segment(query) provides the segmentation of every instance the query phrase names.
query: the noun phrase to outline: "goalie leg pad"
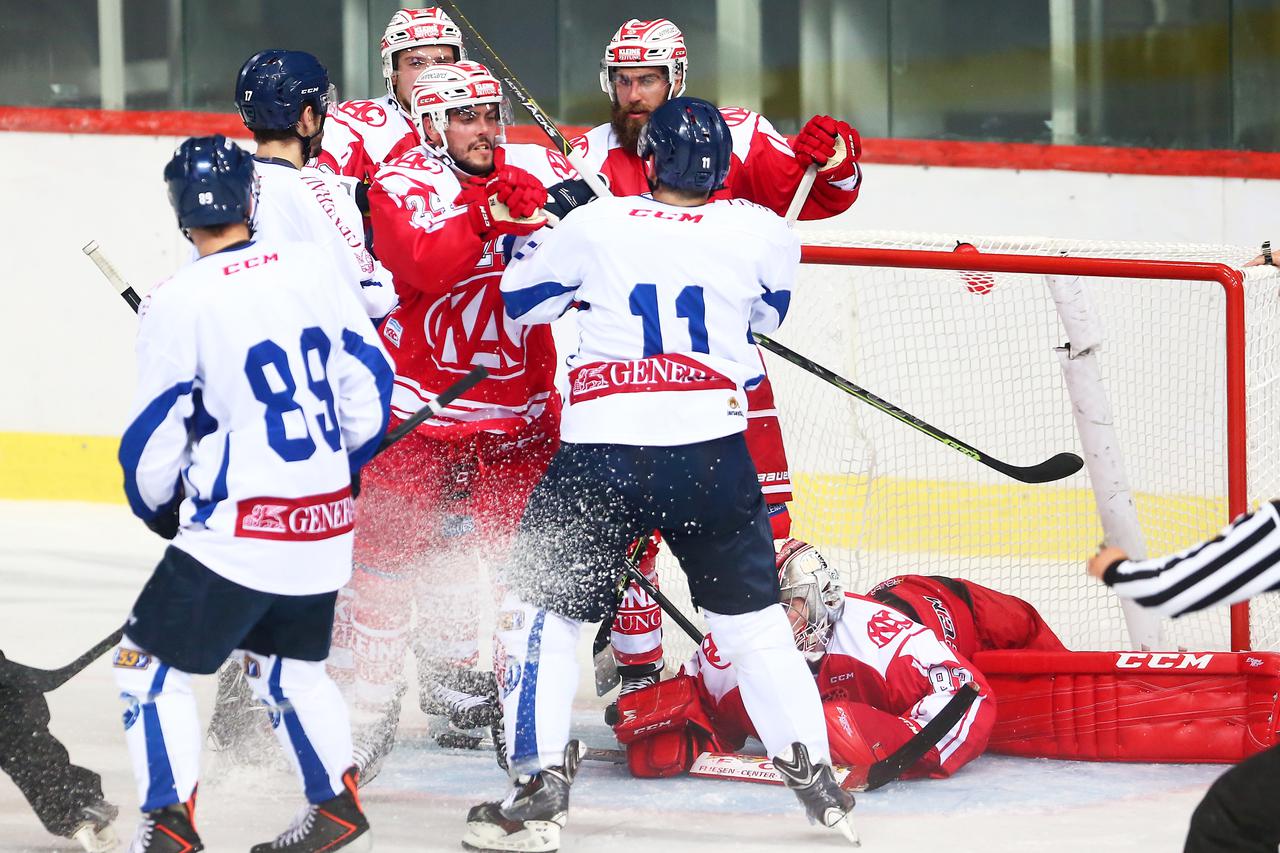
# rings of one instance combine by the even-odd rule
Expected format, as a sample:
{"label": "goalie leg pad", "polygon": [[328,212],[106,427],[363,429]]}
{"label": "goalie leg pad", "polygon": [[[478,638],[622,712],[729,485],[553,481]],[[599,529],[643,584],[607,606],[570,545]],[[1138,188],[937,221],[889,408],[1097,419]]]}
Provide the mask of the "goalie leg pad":
{"label": "goalie leg pad", "polygon": [[142,811],[146,812],[189,800],[197,784],[202,735],[190,675],[145,652],[126,636],[113,655],[113,674],[126,708],[123,718],[125,733]]}
{"label": "goalie leg pad", "polygon": [[350,725],[346,707],[336,684],[327,676],[323,663],[240,651],[247,679],[256,697],[270,708],[273,728],[295,771],[302,781],[308,801],[316,805],[337,796],[344,790],[342,775],[353,764]]}
{"label": "goalie leg pad", "polygon": [[618,704],[620,721],[614,728],[618,740],[627,747],[628,765],[633,775],[642,778],[668,777],[687,771],[703,751],[718,751],[722,748],[714,736],[712,724],[701,700],[694,677],[680,675],[620,697]]}

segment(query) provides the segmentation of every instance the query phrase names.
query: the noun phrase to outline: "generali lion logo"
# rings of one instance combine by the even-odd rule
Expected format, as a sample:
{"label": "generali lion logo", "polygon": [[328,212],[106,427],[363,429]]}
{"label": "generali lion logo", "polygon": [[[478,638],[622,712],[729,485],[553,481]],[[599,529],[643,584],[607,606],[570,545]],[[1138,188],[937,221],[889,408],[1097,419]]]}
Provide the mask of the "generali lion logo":
{"label": "generali lion logo", "polygon": [[373,101],[363,100],[341,102],[337,107],[338,111],[350,116],[357,121],[370,127],[381,127],[387,123],[387,114],[381,105]]}
{"label": "generali lion logo", "polygon": [[253,505],[251,512],[245,516],[242,522],[243,529],[254,532],[283,533],[288,529],[284,519],[285,512],[290,508],[286,505],[264,504]]}
{"label": "generali lion logo", "polygon": [[609,366],[605,362],[597,365],[587,365],[575,372],[572,388],[572,394],[579,395],[604,389],[609,386],[608,373]]}

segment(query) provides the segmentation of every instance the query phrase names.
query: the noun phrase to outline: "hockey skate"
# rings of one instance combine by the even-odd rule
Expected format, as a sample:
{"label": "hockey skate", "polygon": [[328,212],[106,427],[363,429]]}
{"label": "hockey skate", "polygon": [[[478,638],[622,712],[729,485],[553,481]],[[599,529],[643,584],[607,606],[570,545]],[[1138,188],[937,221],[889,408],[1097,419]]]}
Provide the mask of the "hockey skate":
{"label": "hockey skate", "polygon": [[486,802],[471,808],[467,818],[467,829],[462,841],[463,848],[476,851],[520,851],[524,853],[550,853],[559,849],[560,831],[567,822],[570,786],[576,774],[580,753],[579,743],[571,740],[565,749],[564,764],[545,768],[536,773],[517,777],[510,792],[502,802]]}
{"label": "hockey skate", "polygon": [[[652,685],[660,680],[664,665],[664,661],[660,660],[653,664],[633,665],[621,665],[617,667],[618,672],[621,682],[618,698]],[[616,699],[606,707],[604,717],[606,724],[612,727],[619,722],[618,702]]]}
{"label": "hockey skate", "polygon": [[395,698],[378,708],[370,709],[358,705],[351,711],[351,722],[353,746],[353,758],[358,773],[359,785],[363,787],[373,780],[379,773],[387,758],[394,749],[401,710],[401,698],[405,689],[403,685],[395,692]]}
{"label": "hockey skate", "polygon": [[860,846],[860,840],[853,826],[850,813],[855,804],[853,796],[841,788],[835,780],[832,769],[828,764],[813,765],[804,745],[797,742],[789,748],[790,757],[780,756],[773,758],[773,765],[781,774],[787,787],[794,791],[804,807],[811,823],[817,823],[840,832],[853,846]]}
{"label": "hockey skate", "polygon": [[119,811],[117,807],[104,799],[83,806],[76,815],[74,828],[67,833],[68,837],[78,842],[87,853],[103,853],[116,849],[119,843],[117,836],[111,825],[117,816]]}
{"label": "hockey skate", "polygon": [[343,774],[344,791],[338,796],[319,804],[309,804],[300,811],[289,828],[273,841],[254,845],[249,853],[316,853],[345,850],[349,853],[363,853],[372,849],[372,836],[357,795],[357,769],[353,766]]}
{"label": "hockey skate", "polygon": [[194,822],[195,794],[190,800],[145,813],[126,853],[194,853],[205,849],[195,829]]}
{"label": "hockey skate", "polygon": [[448,728],[436,734],[435,740],[442,748],[478,749],[486,736],[493,736],[494,726],[501,726],[502,713],[498,698],[496,682],[492,673],[472,670],[453,669],[444,672],[439,678],[423,683],[420,694],[420,706],[427,715],[441,715],[447,718]]}

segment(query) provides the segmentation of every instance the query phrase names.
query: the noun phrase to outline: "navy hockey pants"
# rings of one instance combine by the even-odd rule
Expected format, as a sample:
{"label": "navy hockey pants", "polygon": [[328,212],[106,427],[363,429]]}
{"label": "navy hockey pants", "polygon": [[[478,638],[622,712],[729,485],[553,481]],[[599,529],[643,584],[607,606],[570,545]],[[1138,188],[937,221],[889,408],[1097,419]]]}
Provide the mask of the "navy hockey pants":
{"label": "navy hockey pants", "polygon": [[1251,757],[1226,772],[1213,784],[1193,814],[1183,853],[1275,853],[1280,842],[1280,746],[1275,746]]}
{"label": "navy hockey pants", "polygon": [[525,602],[582,622],[598,622],[611,614],[616,604],[618,583],[625,570],[627,543],[656,529],[660,531],[688,577],[693,603],[719,614],[737,614],[757,611],[779,601],[771,528],[755,470],[741,433],[705,442],[670,447],[563,443],[531,496],[522,518],[507,580]]}

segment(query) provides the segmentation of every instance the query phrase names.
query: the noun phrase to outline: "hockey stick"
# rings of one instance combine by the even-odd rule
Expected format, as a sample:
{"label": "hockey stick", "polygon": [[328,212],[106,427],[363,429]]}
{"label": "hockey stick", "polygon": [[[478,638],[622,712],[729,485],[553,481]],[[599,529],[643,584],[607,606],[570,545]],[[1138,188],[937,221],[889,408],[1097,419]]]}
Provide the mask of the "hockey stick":
{"label": "hockey stick", "polygon": [[1075,473],[1083,467],[1083,460],[1076,454],[1063,452],[1033,466],[1016,466],[1001,461],[942,431],[783,345],[762,334],[755,334],[754,338],[759,345],[864,402],[986,466],[1024,483],[1044,483],[1062,479]]}
{"label": "hockey stick", "polygon": [[[630,581],[629,575],[624,572],[620,579],[615,592],[614,608],[602,621],[593,642],[592,651],[597,696],[603,696],[620,683],[620,679],[615,658],[611,648],[611,638],[612,626],[616,618],[617,612]],[[637,567],[647,547],[648,537],[640,537],[626,557],[628,567]]]}
{"label": "hockey stick", "polygon": [[612,193],[598,174],[588,168],[582,157],[551,119],[546,114],[512,71],[460,9],[459,4],[453,0],[443,0],[442,4],[456,23],[475,44],[479,45],[491,60],[491,67],[499,72],[501,81],[552,142],[578,172],[598,198],[612,197]]}
{"label": "hockey stick", "polygon": [[119,628],[70,663],[55,670],[47,670],[29,666],[4,658],[0,658],[0,684],[17,684],[29,687],[41,693],[47,693],[59,687],[119,642],[123,633],[123,628]]}
{"label": "hockey stick", "polygon": [[818,169],[817,163],[813,163],[807,167],[797,188],[785,216],[786,223],[791,224],[797,221],[800,212],[815,182]]}
{"label": "hockey stick", "polygon": [[626,578],[634,582],[655,600],[659,605],[697,645],[701,646],[704,637],[697,627],[684,616],[671,600],[640,572],[636,565],[629,565],[626,570]]}
{"label": "hockey stick", "polygon": [[136,313],[139,309],[141,298],[109,261],[101,251],[97,242],[92,240],[82,247],[82,251],[92,260],[112,286]]}
{"label": "hockey stick", "polygon": [[[477,365],[460,379],[446,388],[431,402],[426,404],[395,428],[385,435],[374,453],[375,457],[424,422],[437,414],[450,403],[473,387],[488,376],[487,368]],[[91,241],[81,249],[98,267],[108,281],[137,314],[142,299],[104,255],[96,241]]]}

